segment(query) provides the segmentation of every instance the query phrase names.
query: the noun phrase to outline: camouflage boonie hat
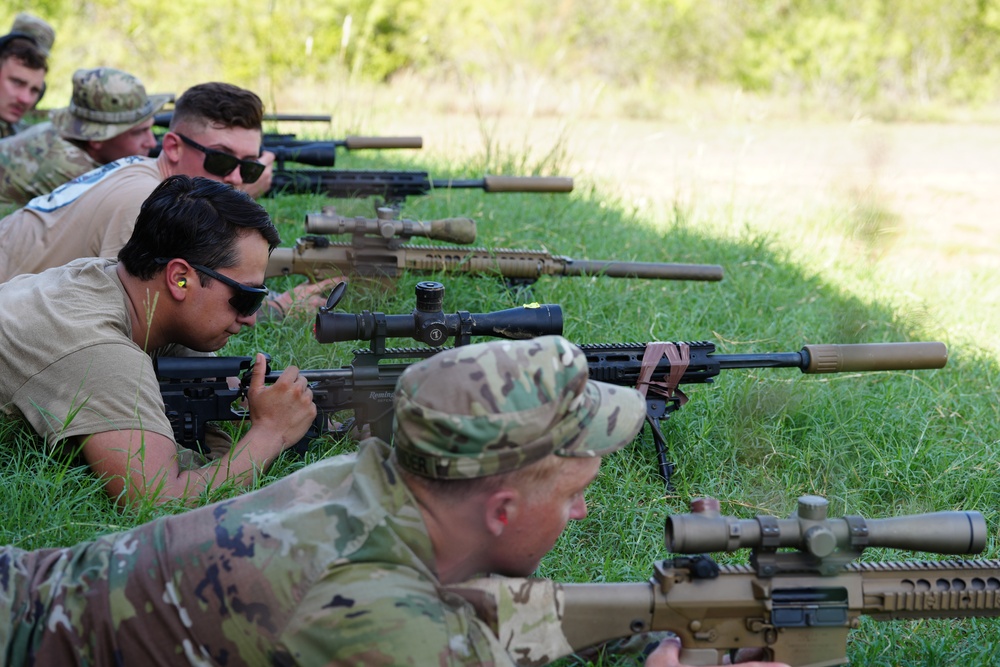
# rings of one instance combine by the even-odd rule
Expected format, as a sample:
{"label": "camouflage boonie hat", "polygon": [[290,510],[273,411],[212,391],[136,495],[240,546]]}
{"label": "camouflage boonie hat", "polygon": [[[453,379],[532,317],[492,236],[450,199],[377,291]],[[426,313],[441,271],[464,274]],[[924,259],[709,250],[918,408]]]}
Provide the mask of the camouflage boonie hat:
{"label": "camouflage boonie hat", "polygon": [[51,25],[42,19],[29,13],[22,12],[16,15],[10,31],[12,33],[20,33],[28,35],[34,40],[39,51],[48,56],[54,43],[55,36],[55,32]]}
{"label": "camouflage boonie hat", "polygon": [[552,454],[569,457],[601,456],[621,448],[637,434],[645,415],[645,401],[637,390],[589,380],[584,352],[561,336],[546,336],[528,340],[491,342],[459,347],[439,353],[406,369],[398,381],[395,396],[395,451],[401,468],[421,476],[444,479],[475,478],[516,470]]}
{"label": "camouflage boonie hat", "polygon": [[169,94],[147,96],[143,83],[130,74],[111,68],[79,69],[73,74],[73,90],[70,106],[51,112],[51,121],[61,136],[68,139],[103,141],[119,135],[150,118],[173,97]]}

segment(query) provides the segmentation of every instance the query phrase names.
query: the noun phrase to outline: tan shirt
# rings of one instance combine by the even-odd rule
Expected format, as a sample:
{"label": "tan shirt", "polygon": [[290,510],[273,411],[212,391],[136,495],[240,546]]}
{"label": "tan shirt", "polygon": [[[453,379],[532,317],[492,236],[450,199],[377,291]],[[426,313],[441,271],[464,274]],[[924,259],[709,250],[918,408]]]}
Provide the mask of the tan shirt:
{"label": "tan shirt", "polygon": [[20,274],[40,272],[82,257],[114,257],[129,238],[142,203],[165,177],[156,159],[133,156],[115,161],[91,171],[59,187],[49,194],[33,199],[25,206],[0,220],[0,283]]}
{"label": "tan shirt", "polygon": [[53,443],[68,437],[128,428],[152,431],[173,439],[173,431],[165,415],[151,357],[132,341],[131,321],[126,303],[127,296],[115,269],[118,261],[106,259],[83,259],[38,275],[20,276],[0,286],[0,405],[8,412],[20,412],[38,433]]}

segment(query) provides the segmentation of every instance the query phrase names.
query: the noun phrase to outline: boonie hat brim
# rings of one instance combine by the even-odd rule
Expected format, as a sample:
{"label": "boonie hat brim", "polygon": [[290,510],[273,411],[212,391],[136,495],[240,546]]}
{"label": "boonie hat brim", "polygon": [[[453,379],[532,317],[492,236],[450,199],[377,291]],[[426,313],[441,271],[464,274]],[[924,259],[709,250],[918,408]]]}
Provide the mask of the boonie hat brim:
{"label": "boonie hat brim", "polygon": [[136,119],[125,122],[103,122],[81,118],[72,112],[72,107],[67,107],[54,110],[50,113],[50,120],[62,138],[89,141],[104,141],[115,137],[148,120],[174,97],[170,94],[155,94],[148,96],[148,103],[141,116]]}

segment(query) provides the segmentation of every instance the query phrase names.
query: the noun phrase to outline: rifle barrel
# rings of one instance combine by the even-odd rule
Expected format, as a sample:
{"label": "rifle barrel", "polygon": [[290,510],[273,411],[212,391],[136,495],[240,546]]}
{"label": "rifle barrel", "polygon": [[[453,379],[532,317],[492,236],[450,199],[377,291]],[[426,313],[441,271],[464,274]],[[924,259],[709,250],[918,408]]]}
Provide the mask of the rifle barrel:
{"label": "rifle barrel", "polygon": [[802,351],[794,353],[709,355],[709,358],[717,362],[722,369],[795,367],[807,374],[836,373],[842,372],[928,369],[943,368],[947,362],[948,355],[946,346],[940,342],[903,342],[897,343],[805,345]]}
{"label": "rifle barrel", "polygon": [[324,122],[329,123],[333,121],[330,115],[297,114],[275,113],[273,114],[264,114],[262,120],[266,122],[268,121],[307,122]]}
{"label": "rifle barrel", "polygon": [[422,137],[418,136],[380,137],[354,136],[347,136],[342,145],[349,150],[364,149],[422,149]]}
{"label": "rifle barrel", "polygon": [[573,188],[573,179],[566,177],[525,177],[503,176],[486,176],[481,179],[465,179],[435,180],[431,183],[435,189],[442,188],[479,188],[488,193],[507,192],[571,192]]}
{"label": "rifle barrel", "polygon": [[571,192],[573,187],[573,179],[563,177],[525,177],[491,176],[479,179],[430,180],[426,172],[414,171],[328,170],[287,170],[275,169],[272,180],[272,187],[268,194],[272,196],[281,192],[326,194],[335,197],[357,197],[380,196],[397,203],[407,197],[428,194],[432,189],[463,188],[477,188],[489,193],[496,192]]}
{"label": "rifle barrel", "polygon": [[647,262],[632,262],[609,260],[582,260],[572,259],[567,261],[563,275],[571,276],[590,275],[602,275],[613,277],[677,280],[710,281],[721,281],[723,277],[723,268],[718,265],[709,265]]}
{"label": "rifle barrel", "polygon": [[334,167],[336,160],[336,148],[342,142],[334,141],[328,141],[286,146],[282,145],[271,145],[265,146],[265,150],[274,153],[276,162],[280,165],[287,161],[321,167]]}
{"label": "rifle barrel", "polygon": [[927,369],[943,368],[947,364],[948,354],[946,346],[940,342],[910,342],[901,343],[822,345],[808,345],[803,348],[810,360],[802,369],[804,373],[830,373],[850,371],[865,371]]}

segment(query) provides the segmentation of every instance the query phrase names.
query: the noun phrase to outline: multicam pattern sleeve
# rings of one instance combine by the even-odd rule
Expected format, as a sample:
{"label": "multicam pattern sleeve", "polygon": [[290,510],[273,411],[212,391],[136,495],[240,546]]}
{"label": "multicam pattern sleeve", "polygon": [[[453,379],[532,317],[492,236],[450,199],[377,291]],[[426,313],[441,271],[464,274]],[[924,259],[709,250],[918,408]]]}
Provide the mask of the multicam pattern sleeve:
{"label": "multicam pattern sleeve", "polygon": [[479,617],[487,623],[507,653],[522,667],[534,667],[547,664],[559,658],[571,655],[574,651],[562,629],[564,598],[561,586],[549,579],[535,578],[514,578],[495,576],[468,581],[448,587],[448,592],[461,596],[473,605]]}
{"label": "multicam pattern sleeve", "polygon": [[472,666],[513,664],[485,625],[475,618],[461,598],[441,595],[434,583],[404,566],[388,566],[378,563],[354,563],[332,571],[308,593],[281,639],[280,664],[309,665],[339,664],[362,665],[408,665],[416,667],[427,665]]}
{"label": "multicam pattern sleeve", "polygon": [[29,552],[8,548],[0,551],[0,662],[6,665],[47,664],[133,665],[274,665],[375,664],[508,665],[512,663],[491,632],[462,598],[441,592],[433,570],[433,551],[417,507],[387,458],[389,449],[377,440],[363,443],[360,454],[321,461],[255,492],[157,521],[74,548]]}
{"label": "multicam pattern sleeve", "polygon": [[85,150],[62,138],[49,121],[34,126],[0,143],[0,203],[23,205],[35,197],[49,193],[62,184],[100,166]]}

